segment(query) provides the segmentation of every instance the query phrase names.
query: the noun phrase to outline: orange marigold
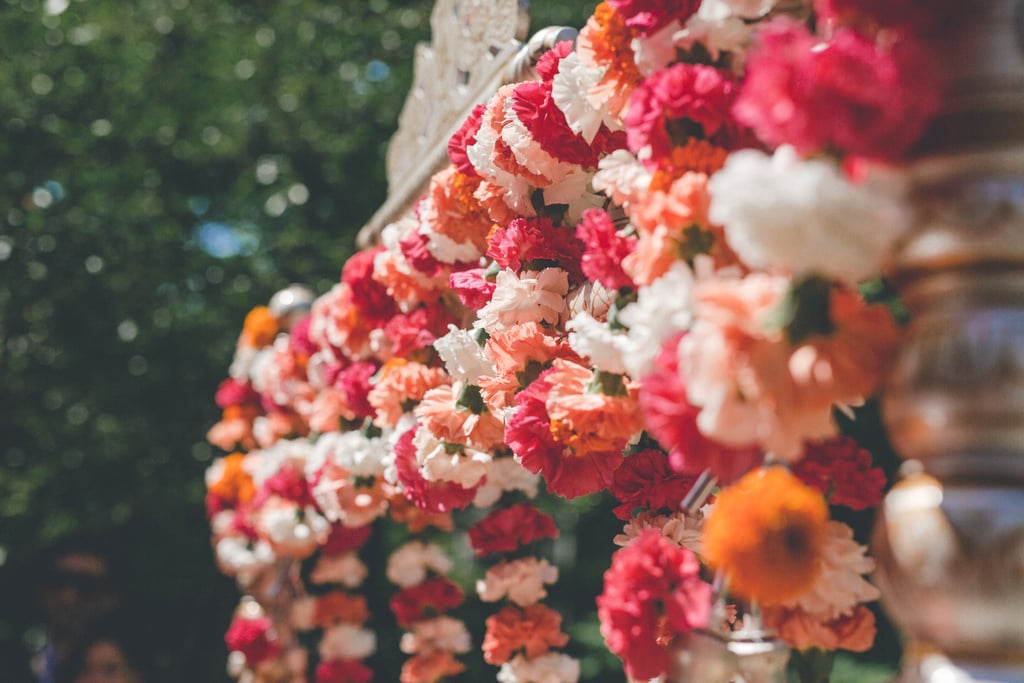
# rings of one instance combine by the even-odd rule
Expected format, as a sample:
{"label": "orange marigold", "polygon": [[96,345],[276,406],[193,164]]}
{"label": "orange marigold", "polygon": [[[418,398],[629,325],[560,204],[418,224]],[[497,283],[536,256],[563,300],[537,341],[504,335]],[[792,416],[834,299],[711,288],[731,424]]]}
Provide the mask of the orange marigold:
{"label": "orange marigold", "polygon": [[245,319],[240,341],[242,345],[251,347],[260,348],[268,345],[273,342],[280,328],[277,320],[267,306],[257,306],[248,313]]}
{"label": "orange marigold", "polygon": [[794,598],[810,588],[819,570],[818,558],[824,549],[829,514],[825,500],[819,492],[803,484],[785,468],[776,466],[752,471],[720,493],[710,515],[705,522],[703,543],[705,557],[712,567],[725,571],[728,577],[730,591],[739,597],[766,605],[777,604]]}
{"label": "orange marigold", "polygon": [[523,647],[528,658],[533,659],[543,654],[553,647],[561,647],[567,644],[569,636],[561,631],[561,615],[556,611],[540,603],[525,608],[509,605],[486,620],[486,633],[482,647],[485,661],[498,667],[508,661],[518,651]]}

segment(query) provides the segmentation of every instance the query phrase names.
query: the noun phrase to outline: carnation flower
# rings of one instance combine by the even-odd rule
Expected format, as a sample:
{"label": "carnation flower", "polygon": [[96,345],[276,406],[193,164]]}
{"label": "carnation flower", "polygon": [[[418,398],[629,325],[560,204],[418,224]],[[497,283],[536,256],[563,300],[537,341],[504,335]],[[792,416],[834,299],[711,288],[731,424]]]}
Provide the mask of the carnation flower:
{"label": "carnation flower", "polygon": [[488,569],[485,578],[476,582],[476,590],[480,599],[486,602],[495,602],[507,596],[510,601],[523,608],[536,603],[548,596],[543,584],[554,584],[558,578],[558,569],[545,560],[532,557],[526,557],[506,562],[502,562]]}
{"label": "carnation flower", "polygon": [[811,588],[821,571],[820,559],[826,546],[828,509],[822,495],[802,483],[782,467],[770,467],[753,471],[720,493],[704,525],[704,554],[710,565],[725,572],[729,582],[728,591],[746,600],[755,600],[764,605],[780,604],[796,598]]}
{"label": "carnation flower", "polygon": [[706,625],[711,607],[711,586],[699,578],[700,563],[690,551],[675,545],[656,530],[643,532],[633,543],[613,554],[611,568],[605,572],[603,593],[597,598],[598,613],[601,623],[601,632],[610,650],[622,659],[627,673],[631,678],[645,680],[658,677],[669,668],[669,650],[660,642],[663,635],[678,635]]}
{"label": "carnation flower", "polygon": [[545,268],[540,271],[529,271],[517,276],[513,271],[507,269],[498,272],[495,282],[496,286],[491,298],[479,311],[474,329],[484,329],[490,334],[529,322],[537,322],[550,325],[557,324],[565,308],[565,298],[569,286],[568,273],[560,268]]}
{"label": "carnation flower", "polygon": [[465,666],[456,660],[452,653],[444,650],[435,650],[417,654],[411,657],[403,664],[400,676],[400,683],[434,683],[459,674],[465,670]]}
{"label": "carnation flower", "polygon": [[470,309],[475,310],[482,308],[491,298],[496,288],[496,284],[484,278],[484,268],[474,268],[452,273],[449,278],[449,286],[459,298],[463,305]]}
{"label": "carnation flower", "polygon": [[[608,486],[612,474],[622,461],[621,454],[627,442],[642,429],[642,423],[635,397],[621,376],[599,377],[583,366],[567,360],[556,359],[551,368],[516,396],[517,411],[506,424],[505,440],[526,470],[543,475],[550,492],[569,498],[596,492]],[[600,387],[601,379],[618,386],[618,390],[605,393]]]}
{"label": "carnation flower", "polygon": [[351,659],[335,659],[331,660],[322,660],[317,666],[315,673],[315,683],[369,683],[373,678],[373,671],[359,660]]}
{"label": "carnation flower", "polygon": [[412,631],[404,634],[400,641],[400,650],[407,654],[418,654],[436,651],[445,651],[459,653],[465,653],[469,651],[471,644],[470,636],[463,621],[447,616],[440,616],[432,619],[419,621],[412,625]]}
{"label": "carnation flower", "polygon": [[858,605],[852,612],[835,619],[824,620],[818,615],[808,613],[798,608],[789,608],[781,606],[766,607],[763,612],[763,620],[766,627],[771,629],[794,648],[801,650],[818,648],[829,651],[841,649],[857,652],[866,652],[873,646],[876,632],[875,617],[872,611],[863,605]]}
{"label": "carnation flower", "polygon": [[678,46],[691,51],[696,44],[700,44],[717,63],[724,51],[734,56],[733,70],[737,71],[742,68],[746,49],[750,41],[751,32],[754,25],[744,21],[746,17],[758,17],[773,4],[775,0],[703,0],[697,13],[688,19],[683,30],[676,33],[674,37]]}
{"label": "carnation flower", "polygon": [[608,0],[608,4],[620,15],[626,25],[637,30],[643,36],[654,32],[674,20],[684,21],[697,10],[700,5],[700,0]]}
{"label": "carnation flower", "polygon": [[314,625],[322,627],[340,621],[357,625],[361,625],[367,621],[369,614],[365,596],[337,591],[333,591],[323,595],[317,596],[314,601],[313,621]]}
{"label": "carnation flower", "polygon": [[332,462],[327,462],[313,477],[312,492],[317,504],[329,520],[352,527],[361,527],[369,524],[387,511],[387,494],[384,488],[384,481],[379,477],[357,477],[346,469]]}
{"label": "carnation flower", "polygon": [[549,218],[517,218],[505,227],[498,227],[489,235],[487,254],[501,267],[518,273],[524,270],[538,270],[538,265],[557,266],[567,271],[570,279],[575,282],[582,280],[582,273],[579,268],[583,245],[569,228],[555,226]]}
{"label": "carnation flower", "polygon": [[631,278],[622,270],[621,262],[636,249],[636,237],[620,235],[607,211],[594,209],[584,212],[581,223],[576,227],[576,236],[586,245],[581,261],[581,268],[587,278],[597,281],[610,290],[633,286]]}
{"label": "carnation flower", "polygon": [[443,576],[452,570],[452,559],[437,545],[420,541],[409,541],[391,554],[388,560],[386,574],[389,580],[403,588],[407,588],[422,582],[426,579],[428,570]]}
{"label": "carnation flower", "polygon": [[482,104],[477,104],[457,131],[449,138],[448,147],[448,156],[452,163],[459,172],[466,175],[479,177],[468,157],[466,149],[476,142],[476,135],[479,130],[486,106]]}
{"label": "carnation flower", "polygon": [[266,541],[258,540],[254,542],[248,538],[237,536],[227,536],[217,541],[215,547],[215,555],[219,568],[226,574],[230,576],[237,576],[241,584],[245,585],[259,572],[272,564],[277,558],[270,545]]}
{"label": "carnation flower", "polygon": [[612,116],[622,119],[628,103],[630,95],[643,78],[636,65],[631,43],[638,32],[625,24],[623,17],[607,2],[601,2],[577,38],[576,52],[581,63],[585,66],[601,69],[605,74],[589,91],[588,98],[595,109],[606,108]]}
{"label": "carnation flower", "polygon": [[589,361],[591,366],[599,371],[621,375],[627,372],[624,357],[629,347],[629,341],[627,335],[612,331],[608,323],[601,323],[588,313],[580,312],[567,322],[568,340],[571,348]]}
{"label": "carnation flower", "polygon": [[629,348],[623,359],[631,377],[639,378],[650,373],[654,362],[666,340],[689,328],[692,321],[692,300],[691,291],[694,281],[693,273],[685,263],[677,262],[665,273],[646,286],[638,289],[637,300],[624,308],[618,315],[619,321],[628,328]]}
{"label": "carnation flower", "polygon": [[851,184],[834,162],[824,159],[800,161],[792,147],[779,148],[771,158],[760,151],[746,150],[732,154],[723,169],[712,178],[709,187],[712,199],[710,219],[723,226],[729,245],[745,264],[755,268],[783,270],[796,276],[816,273],[853,284],[879,273],[894,244],[905,232],[909,223],[900,204],[873,188]]}
{"label": "carnation flower", "polygon": [[279,555],[301,559],[310,556],[326,538],[331,524],[312,506],[302,507],[280,498],[275,497],[268,500],[260,509],[256,516],[256,524],[258,529]]}
{"label": "carnation flower", "polygon": [[558,531],[553,519],[528,503],[518,503],[505,508],[499,509],[492,512],[471,527],[468,532],[470,543],[477,555],[482,557],[494,553],[513,552],[526,545],[547,538],[557,538]]}
{"label": "carnation flower", "polygon": [[573,52],[559,61],[557,72],[553,75],[551,96],[554,103],[564,115],[567,124],[574,133],[582,137],[588,144],[592,143],[603,125],[609,130],[620,129],[621,123],[609,112],[606,101],[596,108],[588,94],[600,81],[604,74],[602,69],[582,64],[577,53]]}
{"label": "carnation flower", "polygon": [[229,651],[240,652],[244,655],[248,666],[254,667],[263,662],[277,657],[280,653],[280,648],[270,619],[266,617],[251,618],[240,614],[236,614],[225,635],[225,642]]}
{"label": "carnation flower", "polygon": [[364,659],[376,652],[376,636],[372,631],[353,624],[339,623],[325,629],[322,635],[319,646],[319,652],[322,659]]}
{"label": "carnation flower", "polygon": [[464,597],[461,589],[455,584],[445,577],[432,577],[420,583],[404,588],[393,596],[390,602],[390,607],[399,626],[408,627],[425,617],[444,612],[462,604]]}
{"label": "carnation flower", "polygon": [[377,382],[368,395],[369,402],[377,411],[374,423],[381,427],[394,427],[403,413],[407,412],[408,405],[419,401],[429,389],[443,384],[449,381],[443,370],[439,368],[434,368],[418,363],[395,358],[385,365]]}
{"label": "carnation flower", "polygon": [[580,667],[579,660],[561,653],[548,652],[535,658],[528,658],[521,655],[516,655],[502,665],[497,677],[498,683],[577,683],[580,675]]}
{"label": "carnation flower", "polygon": [[493,364],[485,355],[482,347],[468,330],[464,330],[449,324],[449,333],[436,339],[433,345],[444,363],[448,374],[452,376],[453,380],[475,385],[481,376],[493,374],[494,370]]}
{"label": "carnation flower", "polygon": [[703,522],[703,516],[700,512],[690,515],[682,511],[678,511],[671,514],[658,514],[648,511],[641,511],[624,525],[622,533],[617,535],[613,538],[614,544],[621,547],[629,545],[642,535],[646,530],[653,529],[658,530],[663,536],[677,545],[685,548],[699,555],[701,551],[701,542]]}
{"label": "carnation flower", "polygon": [[354,552],[338,554],[321,554],[313,568],[310,575],[310,581],[314,584],[326,584],[330,583],[343,585],[348,588],[355,588],[362,584],[368,573],[367,567]]}
{"label": "carnation flower", "polygon": [[637,507],[652,511],[667,509],[677,512],[681,503],[693,486],[696,480],[694,476],[677,474],[669,468],[668,458],[663,452],[653,449],[647,449],[625,457],[622,465],[615,471],[610,491],[621,504],[613,510],[618,519],[629,519]]}
{"label": "carnation flower", "polygon": [[[490,461],[490,451],[502,444],[504,426],[500,418],[494,415],[485,405],[479,387],[458,383],[437,387],[428,391],[414,411],[423,426],[422,432],[427,432],[436,439],[446,442],[449,450],[458,445],[465,447],[457,453],[448,453],[453,456],[462,456],[460,460],[471,460],[476,463],[485,463]],[[421,454],[436,447],[432,444],[428,445],[425,441],[418,441],[417,446]],[[434,478],[455,479],[438,475]],[[476,484],[463,482],[464,487]],[[424,459],[420,456],[420,464],[425,465]],[[427,438],[418,434],[418,440]]]}
{"label": "carnation flower", "polygon": [[486,619],[486,632],[482,646],[485,661],[493,665],[500,665],[506,662],[516,653],[521,650],[531,659],[542,655],[553,647],[561,647],[567,644],[569,636],[561,631],[561,614],[542,604],[538,603],[524,608],[509,605]]}
{"label": "carnation flower", "polygon": [[745,80],[734,110],[737,119],[753,128],[761,139],[772,146],[791,144],[803,155],[836,149],[847,154],[897,161],[918,138],[940,102],[940,86],[927,54],[903,32],[885,41],[872,39],[853,29],[839,28],[826,41],[810,34],[804,25],[788,19],[776,19],[758,32],[758,44],[750,53]]}
{"label": "carnation flower", "polygon": [[887,480],[882,469],[872,466],[871,454],[847,436],[831,440],[807,444],[802,459],[792,466],[793,473],[805,483],[826,495],[830,505],[841,505],[856,510],[872,509],[881,503]]}
{"label": "carnation flower", "polygon": [[622,206],[628,211],[632,203],[641,201],[649,187],[652,179],[652,174],[629,150],[618,150],[601,159],[598,170],[593,177],[592,184],[596,191],[604,193],[617,205]]}
{"label": "carnation flower", "polygon": [[387,440],[380,437],[369,437],[360,431],[349,431],[347,432],[322,434],[317,440],[307,465],[307,473],[319,469],[314,463],[329,461],[348,471],[354,477],[372,477],[382,475],[388,448]]}
{"label": "carnation flower", "polygon": [[395,445],[395,465],[398,481],[402,486],[405,497],[418,507],[428,512],[445,512],[466,507],[475,497],[475,487],[466,488],[454,482],[442,481],[430,481],[425,478],[418,464],[417,450],[413,440],[417,429],[412,429],[405,432]]}
{"label": "carnation flower", "polygon": [[537,495],[539,476],[526,470],[512,457],[494,458],[487,466],[485,478],[477,490],[473,503],[477,508],[488,508],[498,502],[504,492],[509,491],[519,491],[532,499]]}

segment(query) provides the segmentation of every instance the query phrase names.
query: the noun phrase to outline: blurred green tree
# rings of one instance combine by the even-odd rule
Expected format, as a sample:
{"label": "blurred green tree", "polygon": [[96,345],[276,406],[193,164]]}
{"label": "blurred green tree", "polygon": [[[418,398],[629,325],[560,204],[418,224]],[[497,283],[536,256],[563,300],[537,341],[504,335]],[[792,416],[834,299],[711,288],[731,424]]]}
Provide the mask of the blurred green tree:
{"label": "blurred green tree", "polygon": [[[26,647],[41,634],[33,629],[35,553],[50,542],[80,529],[103,529],[117,539],[130,580],[123,590],[160,645],[162,680],[217,680],[224,675],[223,633],[237,594],[212,566],[203,507],[203,469],[216,454],[203,439],[218,415],[211,396],[223,376],[246,311],[292,280],[323,291],[335,281],[359,229],[385,197],[383,154],[410,82],[414,44],[428,38],[431,0],[331,2],[324,0],[89,0],[5,0],[0,8],[0,401],[0,649],[5,680],[20,680]],[[533,25],[582,25],[594,2],[533,2]]]}

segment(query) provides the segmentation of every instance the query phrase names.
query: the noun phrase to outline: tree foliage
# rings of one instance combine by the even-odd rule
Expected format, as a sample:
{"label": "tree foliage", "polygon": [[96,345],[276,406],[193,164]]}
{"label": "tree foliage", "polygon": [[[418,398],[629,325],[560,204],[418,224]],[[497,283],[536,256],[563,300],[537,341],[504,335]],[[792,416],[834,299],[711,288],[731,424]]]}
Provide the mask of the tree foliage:
{"label": "tree foliage", "polygon": [[[319,293],[335,282],[358,229],[385,198],[383,154],[411,79],[413,45],[429,37],[430,0],[370,0],[356,3],[319,0],[134,0],[7,0],[0,14],[0,425],[0,561],[2,577],[0,644],[20,664],[34,614],[33,569],[39,547],[82,528],[106,530],[120,540],[131,579],[124,590],[163,643],[164,671],[169,680],[215,680],[224,669],[220,639],[236,595],[212,565],[202,504],[204,467],[215,455],[203,436],[218,415],[212,400],[246,311],[291,281],[306,282]],[[533,25],[581,25],[593,3],[534,2]]]}

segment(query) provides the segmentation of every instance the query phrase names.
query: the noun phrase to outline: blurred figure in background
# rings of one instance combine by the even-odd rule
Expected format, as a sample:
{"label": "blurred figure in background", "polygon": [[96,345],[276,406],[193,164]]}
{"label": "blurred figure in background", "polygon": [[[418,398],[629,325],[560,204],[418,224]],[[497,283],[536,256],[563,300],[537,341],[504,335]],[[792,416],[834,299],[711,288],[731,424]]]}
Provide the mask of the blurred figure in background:
{"label": "blurred figure in background", "polygon": [[39,683],[56,683],[56,672],[70,656],[77,642],[86,635],[86,626],[117,609],[121,600],[115,584],[112,556],[98,537],[76,536],[61,541],[47,552],[40,568],[41,594],[45,633],[44,643],[32,660],[32,669]]}
{"label": "blurred figure in background", "polygon": [[147,660],[138,638],[142,634],[142,629],[132,628],[123,618],[112,615],[97,622],[87,625],[82,635],[58,669],[55,683],[146,683]]}

